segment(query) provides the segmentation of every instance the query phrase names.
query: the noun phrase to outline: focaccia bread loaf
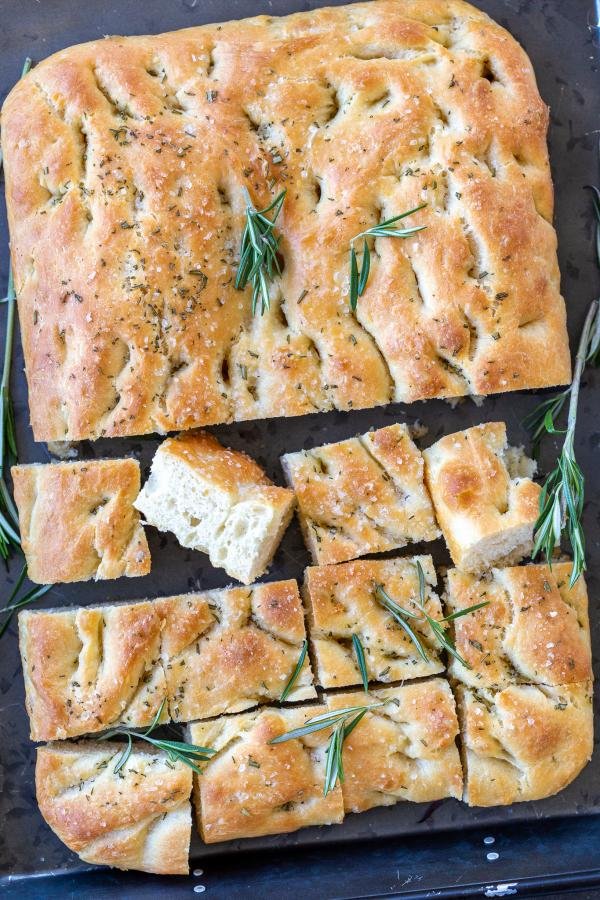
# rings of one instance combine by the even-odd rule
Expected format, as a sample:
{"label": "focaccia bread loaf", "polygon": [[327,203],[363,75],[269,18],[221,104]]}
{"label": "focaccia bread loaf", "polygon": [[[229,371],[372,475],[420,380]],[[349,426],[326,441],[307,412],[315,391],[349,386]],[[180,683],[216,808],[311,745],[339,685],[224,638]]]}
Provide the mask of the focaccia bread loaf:
{"label": "focaccia bread loaf", "polygon": [[147,522],[164,531],[172,531],[182,546],[206,552],[214,566],[224,568],[228,574],[246,584],[250,584],[263,574],[270,563],[291,518],[294,504],[294,493],[290,490],[274,485],[257,463],[244,453],[224,448],[211,434],[195,432],[167,439],[159,447],[154,457],[150,476],[135,502],[136,508],[142,512]]}
{"label": "focaccia bread loaf", "polygon": [[35,777],[37,802],[44,819],[64,844],[87,863],[161,874],[189,874],[188,859],[191,831],[191,812],[192,770],[180,761],[171,762],[165,754],[143,744],[134,744],[130,757],[117,774],[113,770],[126,744],[110,742],[65,742],[38,747]]}
{"label": "focaccia bread loaf", "polygon": [[461,798],[463,784],[461,763],[456,742],[458,727],[454,699],[448,683],[443,679],[437,678],[380,690],[327,695],[327,706],[333,710],[387,701],[385,705],[368,712],[343,743],[344,781],[341,785],[346,812],[361,812],[376,806],[392,805],[399,801],[428,802],[448,797]]}
{"label": "focaccia bread loaf", "polygon": [[[239,712],[259,703],[278,700],[297,665],[305,635],[302,605],[296,582],[289,580],[239,588],[178,596],[157,601],[158,614],[163,619],[162,654],[168,689],[170,714],[174,721],[187,721],[215,716],[225,712]],[[309,700],[316,696],[309,659],[306,657],[287,701]]]}
{"label": "focaccia bread loaf", "polygon": [[288,832],[307,826],[340,823],[344,816],[342,793],[339,783],[324,797],[326,751],[331,729],[319,731],[278,744],[268,744],[271,739],[304,725],[308,719],[328,711],[322,704],[284,710],[269,708],[233,716],[225,716],[209,722],[193,723],[187,730],[189,742],[214,748],[217,752],[203,767],[203,776],[194,776],[194,794],[197,820],[202,838],[207,843]]}
{"label": "focaccia bread loaf", "polygon": [[140,489],[140,466],[135,459],[116,459],[13,466],[11,470],[14,486],[14,498],[18,508],[22,548],[27,562],[28,577],[34,582],[44,584],[116,578],[122,576],[141,576],[149,573],[151,564],[150,553],[139,515],[133,504]]}
{"label": "focaccia bread loaf", "polygon": [[167,685],[160,657],[162,624],[156,604],[144,601],[127,604],[36,611],[24,610],[19,613],[19,638],[31,739],[38,741],[60,739],[101,731],[120,723],[135,727],[150,726],[167,694]]}
{"label": "focaccia bread loaf", "polygon": [[435,674],[445,670],[439,647],[428,625],[423,618],[410,618],[410,625],[429,660],[423,659],[413,641],[391,614],[377,599],[376,588],[380,584],[394,602],[411,613],[421,614],[414,603],[419,597],[419,581],[416,563],[420,561],[425,577],[425,609],[434,619],[440,619],[442,614],[440,600],[435,592],[436,576],[431,555],[396,559],[355,561],[332,566],[310,567],[306,569],[303,591],[308,620],[310,638],[316,664],[318,684],[327,688],[361,684],[361,674],[353,643],[353,634],[358,637],[363,648],[368,679],[373,681],[390,682]]}
{"label": "focaccia bread loaf", "polygon": [[556,686],[513,684],[495,693],[485,688],[476,689],[461,685],[456,686],[456,694],[463,751],[463,765],[465,780],[465,801],[472,806],[493,806],[548,797],[565,788],[578,774],[591,757],[593,748],[592,682]]}
{"label": "focaccia bread loaf", "polygon": [[342,562],[359,556],[401,548],[409,542],[434,540],[440,533],[436,525],[430,498],[424,483],[424,465],[422,455],[412,440],[407,425],[396,424],[337,443],[284,455],[281,460],[288,482],[295,492],[298,502],[298,514],[305,542],[316,565]]}
{"label": "focaccia bread loaf", "polygon": [[518,681],[546,685],[560,685],[587,681],[592,678],[592,670],[587,589],[582,575],[571,589],[569,583],[573,563],[562,562],[551,565],[531,565],[493,570],[489,576],[481,579],[454,569],[448,572],[446,593],[444,598],[447,615],[488,600],[488,606],[452,621],[456,649],[471,668],[467,668],[452,656],[449,661],[449,672],[455,678],[475,688],[485,687],[496,691]]}
{"label": "focaccia bread loaf", "polygon": [[[374,406],[390,402],[506,391],[566,383],[571,374],[553,225],[553,198],[546,143],[548,112],[539,95],[529,59],[514,39],[482,12],[459,0],[377,0],[369,3],[314,10],[284,18],[262,17],[147,37],[111,37],[61,51],[35,67],[9,94],[2,111],[2,136],[11,245],[27,373],[32,426],[37,440],[69,440],[183,429],[220,422]],[[283,273],[272,283],[270,310],[263,316],[251,314],[251,287],[237,292],[235,281],[248,190],[257,209],[266,206],[284,187],[287,192],[277,227]],[[409,239],[376,238],[368,284],[354,315],[348,302],[350,240],[358,233],[425,202],[428,206],[405,222],[428,227]]]}
{"label": "focaccia bread loaf", "polygon": [[531,480],[537,468],[535,462],[525,456],[522,449],[508,446],[505,422],[494,422],[479,425],[443,437],[423,452],[425,463],[425,478],[435,509],[435,513],[454,562],[459,569],[479,573],[497,565],[510,565],[518,562],[532,550],[533,533],[539,510],[540,487]]}

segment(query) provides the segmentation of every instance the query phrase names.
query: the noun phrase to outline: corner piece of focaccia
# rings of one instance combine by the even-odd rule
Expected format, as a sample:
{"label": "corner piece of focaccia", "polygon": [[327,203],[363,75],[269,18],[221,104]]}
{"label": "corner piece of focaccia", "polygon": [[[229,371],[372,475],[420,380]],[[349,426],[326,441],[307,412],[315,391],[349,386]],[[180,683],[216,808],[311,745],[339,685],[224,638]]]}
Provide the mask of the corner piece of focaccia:
{"label": "corner piece of focaccia", "polygon": [[445,436],[423,452],[425,463],[425,477],[438,520],[455,565],[460,569],[477,573],[498,565],[510,565],[518,562],[532,550],[533,533],[538,514],[540,487],[531,480],[537,465],[523,454],[522,448],[508,447],[505,422],[483,424]]}
{"label": "corner piece of focaccia", "polygon": [[398,549],[410,542],[435,540],[440,534],[434,519],[432,505],[425,486],[423,457],[413,441],[406,425],[394,424],[344,441],[284,455],[281,462],[289,484],[295,491],[298,503],[298,514],[305,542],[316,565],[341,562],[368,554]]}
{"label": "corner piece of focaccia", "polygon": [[584,577],[580,576],[573,587],[568,587],[573,565],[569,562],[554,562],[551,568],[547,565],[527,565],[493,570],[488,576],[479,578],[454,569],[448,572],[444,601],[447,614],[453,614],[468,607],[487,601],[488,605],[452,621],[456,648],[469,667],[465,667],[453,656],[449,662],[449,672],[452,677],[476,689],[480,687],[499,690],[517,682],[545,685],[560,685],[584,682],[592,678],[592,669],[587,591]]}
{"label": "corner piece of focaccia", "polygon": [[591,757],[593,748],[592,682],[588,681],[556,686],[513,684],[495,692],[483,687],[479,689],[460,684],[455,687],[463,751],[463,765],[465,776],[465,801],[472,806],[495,806],[548,797],[564,789],[579,773]]}
{"label": "corner piece of focaccia", "polygon": [[[419,579],[416,563],[420,562],[425,578],[425,610],[435,619],[440,619],[442,614],[440,601],[435,591],[436,577],[431,555],[380,560],[359,560],[332,566],[310,567],[306,569],[303,592],[307,613],[310,637],[317,669],[318,684],[326,688],[361,684],[361,673],[353,643],[353,635],[357,636],[363,649],[367,674],[370,681],[389,682],[435,674],[445,670],[439,647],[430,628],[416,605],[419,595]],[[418,617],[406,619],[428,658],[424,660],[414,641],[378,599],[377,585],[382,587],[393,602]]]}
{"label": "corner piece of focaccia", "polygon": [[111,742],[65,742],[38,747],[35,776],[36,796],[42,816],[61,841],[86,863],[160,874],[189,874],[188,858],[191,833],[191,812],[192,770],[180,761],[170,761],[165,754],[143,744],[134,744],[129,758],[116,774],[114,769],[126,744]]}
{"label": "corner piece of focaccia", "polygon": [[388,806],[400,801],[427,802],[448,797],[462,798],[462,770],[456,740],[458,728],[454,698],[447,682],[439,677],[400,686],[376,690],[327,695],[327,705],[332,710],[386,702],[367,713],[346,739],[343,746],[344,781],[342,787],[345,811],[361,812],[376,806]]}
{"label": "corner piece of focaccia", "polygon": [[203,767],[203,775],[194,777],[194,790],[197,819],[202,838],[208,843],[289,832],[303,827],[339,823],[344,817],[342,792],[339,783],[324,797],[324,789],[327,746],[331,730],[323,730],[277,744],[269,744],[271,739],[304,725],[308,719],[327,711],[324,705],[311,705],[299,708],[277,709],[268,707],[249,713],[222,717],[210,722],[194,723],[187,728],[188,739],[195,744],[213,747],[217,752]]}
{"label": "corner piece of focaccia", "polygon": [[[161,599],[156,602],[157,611],[164,623],[162,635],[162,656],[168,688],[170,714],[174,721],[187,721],[218,715],[224,712],[239,712],[262,702],[278,701],[298,662],[305,633],[302,605],[296,582],[289,580]],[[292,702],[316,697],[309,660],[307,656],[287,700]]]}
{"label": "corner piece of focaccia", "polygon": [[167,695],[167,685],[161,662],[161,621],[156,603],[143,601],[91,607],[46,610],[22,610],[19,615],[19,641],[25,685],[26,705],[29,714],[31,738],[36,741],[62,739],[103,730],[122,723],[135,727],[150,725]]}
{"label": "corner piece of focaccia", "polygon": [[133,504],[140,489],[140,466],[135,459],[109,459],[45,464],[16,465],[12,469],[15,502],[18,508],[22,548],[27,562],[28,576],[33,582],[44,584],[118,578],[122,576],[141,576],[150,573],[150,553],[139,515]]}

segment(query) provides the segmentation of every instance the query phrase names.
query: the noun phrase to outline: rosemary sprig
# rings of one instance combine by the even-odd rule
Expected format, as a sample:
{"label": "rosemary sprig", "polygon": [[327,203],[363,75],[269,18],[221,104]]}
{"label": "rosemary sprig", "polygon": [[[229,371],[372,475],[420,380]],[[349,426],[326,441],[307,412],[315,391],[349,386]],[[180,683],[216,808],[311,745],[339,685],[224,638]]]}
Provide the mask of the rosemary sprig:
{"label": "rosemary sprig", "polygon": [[38,586],[29,590],[21,597],[17,600],[17,596],[27,574],[27,567],[24,565],[16,581],[6,606],[0,610],[0,615],[8,614],[0,626],[0,638],[3,636],[11,621],[15,611],[33,602],[41,597],[49,591],[53,585],[48,585]]}
{"label": "rosemary sprig", "polygon": [[343,746],[344,742],[369,710],[385,705],[387,701],[382,701],[365,706],[354,706],[324,713],[311,718],[302,726],[271,739],[268,744],[276,744],[303,737],[309,734],[326,729],[333,728],[326,752],[324,791],[325,796],[334,788],[338,780],[342,784],[344,780],[343,757]]}
{"label": "rosemary sprig", "polygon": [[357,660],[358,667],[361,675],[364,691],[368,693],[368,675],[364,651],[360,638],[355,632],[352,636],[353,647]]}
{"label": "rosemary sprig", "polygon": [[280,699],[280,703],[286,700],[294,685],[302,669],[307,652],[308,646],[308,641],[304,639],[296,666],[282,692]]}
{"label": "rosemary sprig", "polygon": [[585,186],[592,191],[592,202],[596,220],[595,237],[595,245],[598,264],[600,265],[600,189],[599,187],[592,185]]}
{"label": "rosemary sprig", "polygon": [[100,741],[110,739],[116,736],[123,736],[127,738],[127,745],[118,757],[113,771],[116,775],[127,762],[132,752],[134,738],[142,740],[160,749],[166,753],[171,762],[181,761],[200,775],[201,771],[196,764],[197,761],[206,761],[217,752],[213,749],[178,741],[173,741],[153,738],[149,735],[158,725],[166,703],[166,698],[161,704],[151,724],[145,731],[140,733],[125,727],[118,727],[99,737]]}
{"label": "rosemary sprig", "polygon": [[[255,208],[249,195],[246,190],[246,222],[242,238],[239,264],[234,287],[241,290],[245,288],[248,282],[252,282],[252,314],[255,314],[260,301],[261,316],[270,308],[269,283],[273,281],[274,277],[281,274],[281,270],[278,257],[280,238],[275,236],[274,227],[284,201],[286,190],[283,190],[268,206],[260,210]],[[267,218],[267,213],[274,211],[271,219]]]}
{"label": "rosemary sprig", "polygon": [[[350,284],[349,299],[350,309],[354,312],[357,307],[358,300],[364,293],[370,272],[371,262],[371,253],[367,237],[392,237],[405,238],[425,229],[425,225],[402,229],[392,227],[395,223],[408,216],[423,209],[427,204],[424,203],[416,207],[386,220],[371,228],[361,232],[353,237],[350,242]],[[361,265],[359,269],[357,254],[353,243],[363,237]]]}
{"label": "rosemary sprig", "polygon": [[[568,396],[569,401],[566,431],[556,428],[554,415],[550,409],[546,411],[543,421],[544,431],[550,434],[565,434],[563,445],[555,467],[545,480],[540,497],[539,514],[534,531],[535,536],[532,558],[543,553],[550,567],[555,547],[560,546],[562,535],[567,535],[573,554],[573,565],[570,580],[571,588],[586,568],[584,534],[581,520],[584,502],[584,476],[576,460],[574,448],[578,400],[582,374],[587,362],[598,365],[600,350],[600,301],[595,299],[590,306],[584,324],[576,357],[575,369],[571,386],[563,392],[564,398],[558,409],[559,413]],[[528,419],[534,421],[535,410]]]}
{"label": "rosemary sprig", "polygon": [[472,668],[469,664],[459,653],[453,640],[443,624],[473,612],[488,605],[490,601],[484,601],[455,612],[438,620],[431,617],[425,609],[426,589],[425,575],[418,559],[416,565],[419,583],[419,599],[414,601],[419,611],[418,613],[403,607],[393,600],[381,584],[375,584],[375,596],[379,603],[384,606],[411,639],[424,662],[429,662],[429,657],[423,642],[411,626],[407,620],[425,620],[429,626],[437,642],[452,656],[467,668]]}

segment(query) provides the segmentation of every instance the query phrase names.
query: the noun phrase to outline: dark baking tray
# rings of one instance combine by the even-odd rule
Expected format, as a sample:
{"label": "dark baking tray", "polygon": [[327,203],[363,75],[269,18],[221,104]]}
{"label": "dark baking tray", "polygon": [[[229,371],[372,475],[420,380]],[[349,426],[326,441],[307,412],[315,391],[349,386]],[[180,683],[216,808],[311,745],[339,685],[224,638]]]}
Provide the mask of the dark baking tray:
{"label": "dark baking tray", "polygon": [[[598,293],[598,272],[594,261],[590,201],[582,186],[598,180],[598,129],[600,121],[600,95],[592,7],[581,0],[542,2],[519,0],[480,0],[479,4],[519,39],[532,58],[542,95],[551,108],[550,148],[556,191],[556,214],[560,259],[572,344],[579,332],[588,302]],[[192,867],[228,873],[228,894],[214,884],[212,891],[224,896],[238,895],[235,872],[245,872],[251,857],[255,868],[273,857],[289,859],[289,872],[296,872],[294,854],[301,853],[306,865],[335,857],[334,845],[347,847],[347,861],[355,852],[351,844],[360,844],[360,853],[374,853],[401,838],[441,847],[451,846],[453,832],[464,838],[465,829],[505,829],[520,824],[539,836],[542,820],[569,819],[600,814],[600,754],[596,754],[581,776],[558,796],[539,802],[488,810],[471,810],[454,800],[427,805],[402,804],[348,817],[342,826],[307,829],[297,833],[206,847],[195,837],[192,849]],[[14,892],[46,884],[39,896],[50,896],[44,876],[54,873],[56,889],[62,896],[79,882],[92,892],[124,883],[149,888],[151,880],[102,871],[96,876],[59,842],[43,822],[36,807],[33,785],[34,747],[29,740],[14,624],[0,646],[0,872],[6,873],[5,888]],[[3,97],[17,77],[26,54],[40,60],[60,48],[109,33],[148,33],[260,13],[283,14],[324,4],[299,0],[125,0],[119,2],[62,0],[40,3],[30,0],[1,0],[0,89]],[[280,453],[336,440],[395,421],[420,422],[428,428],[423,447],[445,433],[487,420],[506,419],[512,443],[527,442],[520,421],[539,399],[532,393],[488,398],[480,408],[467,400],[454,409],[439,401],[379,409],[237,424],[213,429],[226,444],[246,450],[262,463],[274,479],[281,482]],[[154,572],[145,578],[55,587],[45,599],[48,606],[151,597],[228,584],[225,574],[211,568],[203,555],[183,550],[171,538],[149,530]],[[587,538],[594,656],[600,647],[600,623],[594,613],[600,573],[600,516],[595,459],[600,442],[600,426],[595,415],[600,386],[600,374],[586,374],[576,452],[588,479],[585,525]],[[34,444],[29,426],[21,350],[17,337],[13,383],[21,461],[48,461],[46,446]],[[82,457],[136,455],[146,471],[159,439],[147,438],[83,443],[79,451]],[[308,559],[296,523],[288,531],[267,579],[300,578]],[[338,879],[321,896],[354,896],[352,886]],[[14,581],[18,567],[13,564],[8,572],[0,571],[3,598]],[[438,564],[449,561],[440,542],[426,545]],[[552,463],[557,448],[548,440],[541,465]],[[0,252],[0,275],[6,281],[8,253]],[[294,884],[276,888],[286,896],[296,896]],[[0,248],[7,246],[5,220],[1,221]],[[588,869],[600,868],[600,860],[590,857]],[[589,836],[595,819],[591,817],[584,833]],[[438,874],[437,887],[445,885],[443,873]],[[404,890],[400,882],[385,889]],[[313,895],[308,883],[301,892]],[[457,878],[448,871],[448,884]],[[172,892],[181,880],[172,880]]]}

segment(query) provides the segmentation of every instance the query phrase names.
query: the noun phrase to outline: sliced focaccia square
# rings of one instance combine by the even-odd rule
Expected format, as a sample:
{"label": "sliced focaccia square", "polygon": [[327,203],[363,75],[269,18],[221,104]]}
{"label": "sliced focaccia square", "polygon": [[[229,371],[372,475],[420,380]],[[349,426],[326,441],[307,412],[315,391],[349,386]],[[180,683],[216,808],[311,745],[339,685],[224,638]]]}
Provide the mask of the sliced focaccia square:
{"label": "sliced focaccia square", "polygon": [[321,704],[297,708],[279,709],[267,708],[239,715],[222,717],[209,722],[194,723],[187,728],[188,738],[192,743],[213,748],[218,752],[203,766],[203,775],[195,778],[195,803],[198,823],[202,838],[207,843],[288,832],[304,827],[342,822],[344,814],[342,794],[339,783],[324,797],[326,753],[331,730],[326,729],[276,744],[268,743],[272,739],[303,726],[307,720],[327,711]]}
{"label": "sliced focaccia square", "polygon": [[465,780],[465,801],[472,806],[494,806],[547,797],[563,789],[576,777],[591,757],[593,745],[592,685],[590,681],[565,685],[551,686],[515,684],[494,692],[486,688],[476,689],[459,684],[455,687],[461,734]]}
{"label": "sliced focaccia square", "polygon": [[19,615],[19,639],[26,693],[26,705],[30,718],[31,738],[36,741],[59,739],[100,731],[120,723],[141,727],[151,724],[167,694],[166,683],[160,657],[161,621],[156,604],[145,601],[137,603],[37,611],[23,610]]}
{"label": "sliced focaccia square", "polygon": [[360,812],[376,806],[391,805],[401,800],[424,802],[450,797],[460,798],[462,794],[462,770],[456,740],[458,728],[454,698],[447,682],[441,677],[400,686],[365,692],[340,693],[327,696],[327,705],[332,710],[382,703],[386,705],[371,708],[343,743],[344,780],[342,789],[345,812]]}
{"label": "sliced focaccia square", "polygon": [[294,489],[298,502],[298,513],[305,541],[315,564],[337,563],[368,554],[401,548],[410,542],[433,540],[439,536],[430,499],[424,484],[423,458],[405,425],[396,424],[341,442],[282,456],[282,465],[290,486]]}
{"label": "sliced focaccia square", "polygon": [[113,771],[126,745],[113,742],[65,742],[38,747],[35,778],[37,801],[43,817],[62,842],[88,863],[160,874],[187,874],[191,827],[192,770],[182,762],[169,760],[166,755],[140,743],[135,743],[128,759],[118,772]]}
{"label": "sliced focaccia square", "polygon": [[167,439],[161,444],[153,458],[151,475],[134,503],[148,522],[163,531],[172,531],[181,545],[207,553],[212,564],[245,584],[249,584],[262,575],[270,563],[293,513],[294,496],[292,491],[273,484],[256,462],[243,453],[225,448],[212,435],[202,432],[194,432]]}
{"label": "sliced focaccia square", "polygon": [[[429,626],[416,605],[419,598],[418,561],[421,565],[425,578],[425,608],[432,618],[438,619],[442,616],[440,600],[434,590],[436,575],[430,555],[392,559],[352,561],[334,566],[310,567],[306,569],[303,591],[309,624],[309,632],[317,669],[318,683],[325,688],[355,685],[361,683],[361,671],[353,635],[357,638],[363,651],[369,681],[389,682],[439,673],[444,669],[438,646]],[[406,617],[406,622],[421,646],[427,659],[423,658],[415,641],[380,601],[380,586],[393,602],[418,617]]]}
{"label": "sliced focaccia square", "polygon": [[508,447],[504,422],[482,424],[444,437],[424,451],[426,481],[435,509],[435,513],[455,565],[460,569],[477,573],[498,565],[510,565],[518,562],[532,550],[533,532],[538,513],[540,487],[531,480],[537,465],[524,455],[521,448]]}
{"label": "sliced focaccia square", "polygon": [[496,690],[518,682],[557,685],[588,681],[592,676],[591,654],[587,591],[583,575],[569,588],[569,581],[572,571],[572,562],[562,562],[551,565],[532,565],[495,569],[486,577],[478,577],[453,569],[448,572],[445,599],[446,613],[453,614],[484,601],[489,605],[452,621],[456,649],[469,666],[465,667],[454,656],[449,661],[449,671],[453,677],[475,688],[484,687]]}
{"label": "sliced focaccia square", "polygon": [[[279,700],[297,666],[305,637],[303,610],[296,581],[290,580],[181,596],[157,600],[158,612],[164,623],[162,635],[162,656],[167,680],[170,714],[175,721],[189,721],[218,715],[224,712],[239,712],[262,702]],[[316,697],[309,660],[305,655],[302,667],[287,697],[288,702]]]}
{"label": "sliced focaccia square", "polygon": [[133,505],[140,488],[140,465],[135,459],[119,459],[22,465],[12,467],[15,501],[18,508],[22,548],[26,558],[29,578],[36,583],[45,584],[116,578],[122,576],[140,576],[149,573],[151,563],[149,550],[138,512]]}

